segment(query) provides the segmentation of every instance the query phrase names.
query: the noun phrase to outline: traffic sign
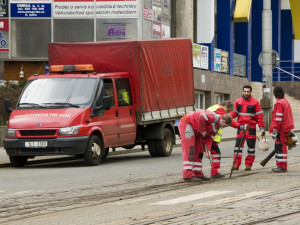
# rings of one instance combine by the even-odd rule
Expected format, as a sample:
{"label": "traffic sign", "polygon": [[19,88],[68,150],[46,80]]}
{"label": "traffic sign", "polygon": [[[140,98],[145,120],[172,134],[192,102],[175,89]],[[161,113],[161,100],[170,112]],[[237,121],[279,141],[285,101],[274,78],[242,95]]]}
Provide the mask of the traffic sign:
{"label": "traffic sign", "polygon": [[[274,50],[272,50],[272,67],[273,69],[277,67],[279,63],[280,59],[279,54]],[[261,52],[258,58],[259,65],[262,67],[262,52]]]}

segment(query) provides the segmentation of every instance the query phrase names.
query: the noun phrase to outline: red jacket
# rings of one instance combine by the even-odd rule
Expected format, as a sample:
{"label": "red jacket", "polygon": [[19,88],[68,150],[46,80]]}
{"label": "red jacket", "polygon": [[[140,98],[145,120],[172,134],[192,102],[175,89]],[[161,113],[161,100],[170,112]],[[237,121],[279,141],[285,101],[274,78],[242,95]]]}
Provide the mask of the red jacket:
{"label": "red jacket", "polygon": [[212,136],[214,136],[217,134],[219,127],[220,116],[213,113],[209,111],[202,110],[198,110],[190,113],[186,115],[181,118],[180,122],[184,122],[190,124],[192,127],[196,136],[200,137],[201,133],[206,132],[205,139],[207,148],[210,150],[213,139]]}
{"label": "red jacket", "polygon": [[276,103],[275,104],[274,109],[272,113],[272,116],[270,128],[269,132],[272,133],[274,129],[281,132],[288,132],[295,128],[294,127],[293,116],[291,107],[289,102],[284,98],[280,99],[277,99]]}
{"label": "red jacket", "polygon": [[263,112],[260,105],[259,101],[255,98],[251,96],[247,100],[242,97],[241,97],[235,101],[235,111],[231,112],[230,114],[231,114],[233,118],[238,117],[237,121],[239,125],[243,125],[248,124],[254,126],[255,126],[257,123],[259,127],[265,127],[265,124],[263,118]]}

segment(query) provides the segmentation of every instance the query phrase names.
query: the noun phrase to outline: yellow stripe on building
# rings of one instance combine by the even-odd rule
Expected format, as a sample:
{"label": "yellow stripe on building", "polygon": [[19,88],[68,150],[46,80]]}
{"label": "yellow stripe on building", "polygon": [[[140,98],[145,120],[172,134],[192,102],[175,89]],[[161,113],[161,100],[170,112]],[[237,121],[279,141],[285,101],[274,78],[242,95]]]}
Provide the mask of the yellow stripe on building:
{"label": "yellow stripe on building", "polygon": [[299,14],[300,8],[300,1],[298,0],[290,0],[290,4],[292,16],[293,25],[295,37],[296,40],[300,40],[300,12]]}
{"label": "yellow stripe on building", "polygon": [[247,22],[249,21],[249,17],[252,3],[252,0],[236,0],[236,2],[234,14],[234,22]]}

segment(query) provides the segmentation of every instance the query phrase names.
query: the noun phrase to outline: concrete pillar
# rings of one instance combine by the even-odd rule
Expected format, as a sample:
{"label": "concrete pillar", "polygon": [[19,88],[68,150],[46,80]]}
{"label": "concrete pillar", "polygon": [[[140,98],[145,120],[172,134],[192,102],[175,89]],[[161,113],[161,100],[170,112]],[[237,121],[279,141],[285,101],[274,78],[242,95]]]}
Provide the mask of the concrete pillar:
{"label": "concrete pillar", "polygon": [[193,27],[194,21],[193,14],[193,0],[183,0],[185,1],[180,0],[176,0],[176,37],[181,37],[190,38],[194,43],[193,36]]}

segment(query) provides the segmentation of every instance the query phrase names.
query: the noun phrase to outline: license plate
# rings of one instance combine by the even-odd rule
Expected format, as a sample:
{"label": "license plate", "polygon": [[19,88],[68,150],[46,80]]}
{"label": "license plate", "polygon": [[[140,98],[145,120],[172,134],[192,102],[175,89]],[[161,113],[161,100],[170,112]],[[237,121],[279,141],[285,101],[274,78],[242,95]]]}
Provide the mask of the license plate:
{"label": "license plate", "polygon": [[30,142],[25,142],[25,147],[28,148],[46,148],[48,144],[47,141],[32,141]]}

